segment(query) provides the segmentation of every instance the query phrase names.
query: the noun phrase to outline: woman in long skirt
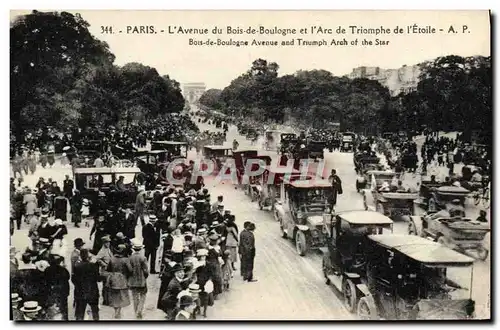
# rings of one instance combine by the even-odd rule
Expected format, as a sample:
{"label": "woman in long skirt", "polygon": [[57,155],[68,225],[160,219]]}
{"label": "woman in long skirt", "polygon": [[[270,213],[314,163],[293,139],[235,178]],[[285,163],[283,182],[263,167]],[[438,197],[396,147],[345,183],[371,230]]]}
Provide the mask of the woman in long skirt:
{"label": "woman in long skirt", "polygon": [[126,245],[118,245],[116,253],[109,263],[107,271],[109,272],[105,285],[107,294],[109,299],[109,306],[114,308],[115,312],[115,319],[121,319],[121,309],[130,305],[129,289],[128,284],[128,278],[132,273],[132,267],[128,258],[126,255]]}
{"label": "woman in long skirt", "polygon": [[210,245],[208,247],[208,253],[206,261],[209,270],[212,276],[212,280],[214,285],[214,300],[218,294],[222,293],[222,270],[221,266],[222,262],[222,252],[220,247],[218,243],[219,239],[219,235],[215,233],[209,236]]}

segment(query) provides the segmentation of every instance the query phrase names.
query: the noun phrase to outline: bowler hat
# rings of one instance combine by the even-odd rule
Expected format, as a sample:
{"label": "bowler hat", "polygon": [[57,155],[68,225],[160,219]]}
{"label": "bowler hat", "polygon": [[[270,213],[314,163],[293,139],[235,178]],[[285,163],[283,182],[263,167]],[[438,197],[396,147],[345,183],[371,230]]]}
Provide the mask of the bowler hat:
{"label": "bowler hat", "polygon": [[103,243],[106,242],[111,242],[111,239],[109,235],[106,235],[102,237],[101,240]]}
{"label": "bowler hat", "polygon": [[175,273],[179,271],[183,271],[184,270],[184,266],[181,264],[177,263],[172,267],[171,272],[174,273]]}

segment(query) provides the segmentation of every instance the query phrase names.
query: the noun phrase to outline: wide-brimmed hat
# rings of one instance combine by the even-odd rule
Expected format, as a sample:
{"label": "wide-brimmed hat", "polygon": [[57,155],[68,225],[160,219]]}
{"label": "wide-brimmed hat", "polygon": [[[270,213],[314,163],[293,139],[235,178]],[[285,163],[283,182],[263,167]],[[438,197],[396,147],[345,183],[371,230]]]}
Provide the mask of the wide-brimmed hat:
{"label": "wide-brimmed hat", "polygon": [[150,221],[157,221],[157,216],[153,214],[151,214],[148,216],[149,220]]}
{"label": "wide-brimmed hat", "polygon": [[172,193],[168,195],[167,198],[175,198],[178,196],[174,193]]}
{"label": "wide-brimmed hat", "polygon": [[145,246],[138,240],[134,239],[133,241],[132,239],[132,249],[136,250],[140,250]]}
{"label": "wide-brimmed hat", "polygon": [[194,209],[194,206],[190,204],[188,204],[186,208],[187,209]]}
{"label": "wide-brimmed hat", "polygon": [[157,184],[155,188],[156,189],[161,189],[164,187],[160,184]]}
{"label": "wide-brimmed hat", "polygon": [[116,248],[116,253],[124,253],[126,249],[127,248],[125,244],[119,244]]}
{"label": "wide-brimmed hat", "polygon": [[63,220],[61,219],[56,219],[54,222],[55,225],[59,226],[63,225]]}
{"label": "wide-brimmed hat", "polygon": [[100,191],[99,190],[98,196],[101,197],[105,197],[106,196],[104,192]]}
{"label": "wide-brimmed hat", "polygon": [[203,256],[207,256],[208,254],[208,249],[201,248],[203,249],[198,249],[197,252],[197,254],[196,254],[198,257]]}
{"label": "wide-brimmed hat", "polygon": [[217,227],[221,225],[218,221],[213,221],[211,225],[211,228]]}
{"label": "wide-brimmed hat", "polygon": [[190,284],[188,288],[189,292],[193,293],[197,293],[201,292],[199,284],[191,283],[193,284]]}
{"label": "wide-brimmed hat", "polygon": [[85,243],[82,238],[76,238],[74,241],[74,246],[77,247],[83,247],[81,246],[85,245]]}
{"label": "wide-brimmed hat", "polygon": [[119,239],[124,239],[125,237],[125,236],[122,232],[118,232],[116,235],[116,238]]}
{"label": "wide-brimmed hat", "polygon": [[24,302],[22,307],[20,309],[21,311],[26,313],[33,312],[37,312],[41,310],[41,308],[38,303],[37,301],[26,301],[28,302]]}
{"label": "wide-brimmed hat", "polygon": [[111,242],[111,239],[109,235],[105,235],[107,236],[103,236],[101,239],[101,240],[103,243],[107,242]]}
{"label": "wide-brimmed hat", "polygon": [[13,303],[18,302],[22,300],[22,297],[21,299],[18,293],[11,293],[11,300]]}
{"label": "wide-brimmed hat", "polygon": [[197,231],[197,233],[198,235],[203,234],[207,232],[207,229],[202,227],[203,228],[199,228]]}
{"label": "wide-brimmed hat", "polygon": [[48,213],[43,213],[39,216],[42,218],[48,218],[49,217]]}

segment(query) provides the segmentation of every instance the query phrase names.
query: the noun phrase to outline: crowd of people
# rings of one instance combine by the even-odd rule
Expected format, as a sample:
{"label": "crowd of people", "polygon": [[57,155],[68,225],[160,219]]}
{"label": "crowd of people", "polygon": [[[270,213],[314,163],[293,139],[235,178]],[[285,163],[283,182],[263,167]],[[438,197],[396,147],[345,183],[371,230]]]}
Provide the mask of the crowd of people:
{"label": "crowd of people", "polygon": [[[148,277],[157,274],[161,283],[156,306],[171,320],[187,320],[206,315],[208,307],[213,306],[219,295],[229,289],[239,256],[241,263],[240,273],[244,280],[253,282],[253,260],[255,255],[254,224],[247,221],[240,233],[233,214],[224,207],[222,195],[213,202],[207,188],[185,192],[182,188],[168,187],[158,187],[147,207],[144,203],[144,190],[137,195],[136,214],[123,205],[99,205],[92,217],[93,221],[88,244],[81,238],[75,238],[70,258],[66,261],[68,254],[61,246],[67,233],[66,218],[61,219],[62,214],[48,208],[44,205],[33,205],[34,213],[29,217],[31,246],[22,251],[20,260],[15,256],[19,253],[11,246],[11,280],[12,316],[14,320],[69,320],[68,301],[71,280],[74,286],[73,303],[76,321],[85,319],[85,309],[90,306],[92,319],[99,320],[100,306],[108,306],[114,309],[114,319],[122,319],[122,309],[133,304],[136,319],[144,318],[145,299],[148,292]],[[136,238],[136,229],[140,220],[141,226],[140,235]],[[25,198],[32,204],[32,198]]]}

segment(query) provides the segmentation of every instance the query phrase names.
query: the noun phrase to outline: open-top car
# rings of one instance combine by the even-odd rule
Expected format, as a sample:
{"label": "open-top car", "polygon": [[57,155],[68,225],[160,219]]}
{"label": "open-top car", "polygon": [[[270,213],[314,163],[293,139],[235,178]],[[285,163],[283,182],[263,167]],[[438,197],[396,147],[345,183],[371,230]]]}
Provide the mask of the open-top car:
{"label": "open-top car", "polygon": [[331,215],[329,206],[332,194],[332,190],[331,186],[328,182],[317,180],[299,180],[291,182],[287,187],[286,192],[287,197],[283,203],[278,203],[275,207],[275,214],[280,224],[281,233],[284,238],[290,238],[295,242],[297,253],[303,257],[309,249],[322,247],[325,243],[324,226],[324,222],[330,220]]}
{"label": "open-top car", "polygon": [[365,152],[354,153],[353,160],[354,164],[356,173],[360,174],[361,173],[363,172],[367,165],[378,165],[380,162],[380,158],[373,154]]}
{"label": "open-top car", "polygon": [[356,179],[356,189],[358,193],[363,189],[367,189],[367,187],[370,183],[372,178],[370,173],[373,171],[384,171],[384,166],[380,164],[366,164],[360,172]]}
{"label": "open-top car", "polygon": [[[242,176],[242,181],[245,194],[251,197],[251,202],[258,200],[261,193],[263,178],[266,168],[271,164],[272,160],[271,156],[265,155],[257,155],[257,156],[248,157],[246,166],[245,171]],[[245,172],[250,169],[250,173]]]}
{"label": "open-top car", "polygon": [[351,132],[345,132],[341,134],[341,138],[340,151],[343,152],[353,152],[355,149],[355,142],[356,134]]}
{"label": "open-top car", "polygon": [[178,157],[187,158],[188,145],[186,142],[172,141],[152,141],[151,144],[151,150],[165,150],[169,152],[169,156],[174,158]]}
{"label": "open-top car", "polygon": [[462,187],[444,185],[441,183],[434,183],[436,184],[422,182],[420,189],[420,198],[416,201],[422,208],[426,209],[428,213],[433,213],[446,208],[446,205],[451,203],[454,200],[459,200],[461,205],[464,206],[465,204],[465,200],[470,191]]}
{"label": "open-top car", "polygon": [[370,171],[367,173],[371,176],[369,188],[362,191],[363,197],[363,201],[365,210],[374,210],[389,217],[394,220],[401,218],[403,216],[409,216],[413,214],[414,206],[414,201],[419,197],[417,192],[411,192],[406,189],[401,189],[391,184],[398,175],[398,173],[386,171]]}
{"label": "open-top car", "polygon": [[304,176],[298,171],[294,169],[291,170],[286,167],[277,167],[268,165],[266,168],[262,176],[262,180],[258,203],[261,210],[267,207],[274,211],[276,202],[283,201],[285,194],[285,187],[291,182],[298,180],[310,180],[312,176]]}
{"label": "open-top car", "polygon": [[361,276],[355,286],[355,294],[350,296],[351,305],[357,301],[356,313],[359,319],[364,320],[463,320],[472,318],[474,314],[475,304],[471,297],[471,291],[473,259],[456,252],[444,246],[421,237],[408,235],[369,235],[366,240],[365,249],[366,274]]}
{"label": "open-top car", "polygon": [[393,230],[393,221],[389,218],[379,213],[372,211],[348,211],[331,214],[331,222],[327,222],[324,228],[326,240],[325,241],[326,245],[320,249],[323,253],[323,260],[322,264],[323,272],[328,284],[332,284],[343,294],[346,307],[351,312],[355,311],[359,289],[356,286],[361,284],[366,272],[365,248],[366,240],[366,236],[370,234],[390,234]]}
{"label": "open-top car", "polygon": [[[119,196],[119,199],[122,204],[133,207],[138,190],[138,186],[143,184],[145,180],[140,169],[136,167],[120,168],[76,168],[74,171],[74,178],[75,186],[80,192],[83,198],[86,198],[92,201],[96,199],[99,191],[107,193],[114,189]],[[122,182],[119,182],[120,177],[123,177]]]}
{"label": "open-top car", "polygon": [[442,211],[431,214],[426,214],[423,216],[412,216],[407,219],[408,223],[408,233],[412,235],[417,235],[426,238],[430,238],[452,249],[479,259],[484,261],[488,256],[489,252],[484,245],[484,239],[487,233],[491,231],[488,224],[472,220],[472,219],[460,216],[455,217],[443,216]]}

